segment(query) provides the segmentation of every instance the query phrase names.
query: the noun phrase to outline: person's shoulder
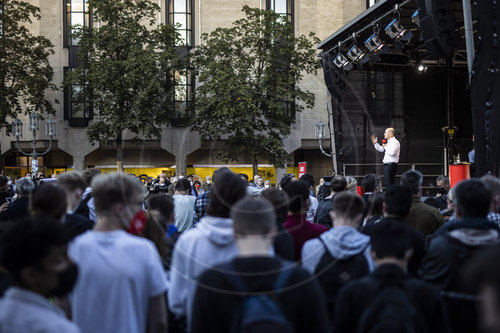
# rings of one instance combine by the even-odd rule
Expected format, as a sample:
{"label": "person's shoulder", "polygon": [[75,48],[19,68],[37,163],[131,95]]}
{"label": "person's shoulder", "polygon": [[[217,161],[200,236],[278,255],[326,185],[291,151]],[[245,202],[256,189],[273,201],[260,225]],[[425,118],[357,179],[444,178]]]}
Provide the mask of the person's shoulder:
{"label": "person's shoulder", "polygon": [[305,242],[303,246],[302,251],[304,253],[306,253],[317,250],[318,248],[322,246],[321,241],[320,242],[319,238],[314,238]]}

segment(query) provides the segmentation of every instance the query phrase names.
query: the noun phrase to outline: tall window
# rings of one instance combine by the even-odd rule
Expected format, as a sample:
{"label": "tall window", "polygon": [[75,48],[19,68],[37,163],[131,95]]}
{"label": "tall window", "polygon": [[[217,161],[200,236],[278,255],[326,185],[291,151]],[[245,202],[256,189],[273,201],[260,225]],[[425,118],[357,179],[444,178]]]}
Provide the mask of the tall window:
{"label": "tall window", "polygon": [[71,35],[75,30],[74,26],[78,25],[81,26],[90,26],[90,21],[89,8],[87,0],[65,0],[65,28],[64,32],[65,36],[65,46],[77,46],[79,41],[78,39]]}
{"label": "tall window", "polygon": [[[87,104],[86,104],[84,91],[82,90],[83,86],[76,84],[65,87],[64,96],[64,118],[69,121],[69,125],[75,127],[85,127],[88,125],[88,121],[92,118],[92,108]],[[71,70],[71,68],[65,68],[65,73]]]}
{"label": "tall window", "polygon": [[177,46],[193,47],[193,29],[192,0],[167,0],[168,2],[167,10],[168,10],[167,16],[168,20],[168,23],[176,26],[181,38],[180,42],[178,42]]}
{"label": "tall window", "polygon": [[176,72],[174,76],[174,81],[175,87],[174,98],[175,110],[180,117],[186,117],[190,106],[193,89],[193,80],[191,72],[189,69],[186,73],[182,73]]}
{"label": "tall window", "polygon": [[279,14],[287,17],[287,19],[293,23],[293,0],[265,0],[267,1],[266,5],[266,9],[268,10],[272,10]]}

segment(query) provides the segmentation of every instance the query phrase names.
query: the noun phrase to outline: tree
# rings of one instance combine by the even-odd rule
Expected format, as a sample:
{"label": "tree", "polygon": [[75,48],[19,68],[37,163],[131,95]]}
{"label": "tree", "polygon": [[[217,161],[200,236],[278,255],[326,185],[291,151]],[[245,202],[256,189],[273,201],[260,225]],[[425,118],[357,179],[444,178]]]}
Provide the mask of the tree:
{"label": "tree", "polygon": [[305,73],[316,73],[320,65],[314,46],[320,40],[312,33],[307,36],[294,37],[292,25],[287,19],[272,11],[256,9],[246,6],[242,8],[246,17],[236,21],[228,28],[218,28],[209,34],[202,34],[202,45],[194,52],[192,61],[196,70],[200,84],[196,91],[194,129],[199,131],[204,140],[217,140],[224,139],[224,147],[215,152],[216,156],[225,161],[237,160],[242,152],[250,156],[256,175],[259,158],[268,160],[277,167],[283,167],[287,154],[283,147],[284,138],[290,134],[291,126],[295,120],[295,113],[314,106],[315,99],[313,93],[301,89],[298,85]]}
{"label": "tree", "polygon": [[122,142],[123,134],[127,130],[135,135],[133,141],[137,143],[143,138],[154,138],[160,136],[161,129],[174,115],[173,93],[174,89],[173,77],[175,72],[181,71],[185,67],[174,46],[178,36],[173,26],[160,24],[157,28],[153,27],[156,22],[155,16],[161,8],[150,0],[129,0],[125,1],[107,0],[88,0],[94,22],[101,23],[93,27],[77,27],[74,37],[79,38],[78,55],[80,66],[69,73],[65,79],[65,84],[78,84],[83,88],[74,94],[77,101],[85,101],[85,107],[94,109],[97,114],[95,121],[89,126],[88,135],[91,142],[115,142],[117,149],[117,169],[123,171],[123,147]]}
{"label": "tree", "polygon": [[10,0],[0,0],[0,129],[9,126],[9,118],[16,118],[20,114],[38,113],[55,114],[55,110],[51,102],[46,96],[47,90],[57,90],[56,86],[52,82],[54,71],[49,63],[49,56],[53,54],[53,44],[43,36],[34,36],[25,25],[32,23],[32,19],[40,20],[40,9],[24,1]]}

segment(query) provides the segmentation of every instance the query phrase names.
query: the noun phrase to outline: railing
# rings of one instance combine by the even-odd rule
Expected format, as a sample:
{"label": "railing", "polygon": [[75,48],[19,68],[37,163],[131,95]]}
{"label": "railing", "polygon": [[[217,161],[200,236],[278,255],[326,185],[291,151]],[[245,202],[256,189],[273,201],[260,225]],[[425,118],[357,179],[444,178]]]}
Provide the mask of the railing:
{"label": "railing", "polygon": [[[431,167],[436,167],[438,166],[442,168],[444,164],[440,163],[398,163],[398,171],[405,171],[409,169],[418,170],[418,166]],[[384,164],[382,163],[366,163],[364,164],[343,164],[343,174],[351,176],[357,178],[366,176],[365,174],[359,175],[347,173],[347,167],[354,167],[358,168],[361,167],[374,166],[373,171],[377,170],[377,168],[382,168]],[[431,174],[423,173],[425,177],[437,177],[442,174]],[[401,174],[397,174],[396,177],[401,176]],[[406,166],[409,168],[400,168]],[[366,172],[369,173],[371,172]]]}

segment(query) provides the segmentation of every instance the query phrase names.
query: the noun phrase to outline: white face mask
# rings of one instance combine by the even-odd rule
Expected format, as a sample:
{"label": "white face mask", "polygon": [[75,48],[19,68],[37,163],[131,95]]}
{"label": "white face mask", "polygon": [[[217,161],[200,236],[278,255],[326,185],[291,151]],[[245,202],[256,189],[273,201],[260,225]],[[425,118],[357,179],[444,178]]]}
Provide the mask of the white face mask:
{"label": "white face mask", "polygon": [[193,186],[193,182],[190,182],[190,185]]}
{"label": "white face mask", "polygon": [[271,186],[267,184],[263,186],[266,188],[269,188]]}
{"label": "white face mask", "polygon": [[211,180],[207,180],[206,182],[207,184],[211,184]]}

